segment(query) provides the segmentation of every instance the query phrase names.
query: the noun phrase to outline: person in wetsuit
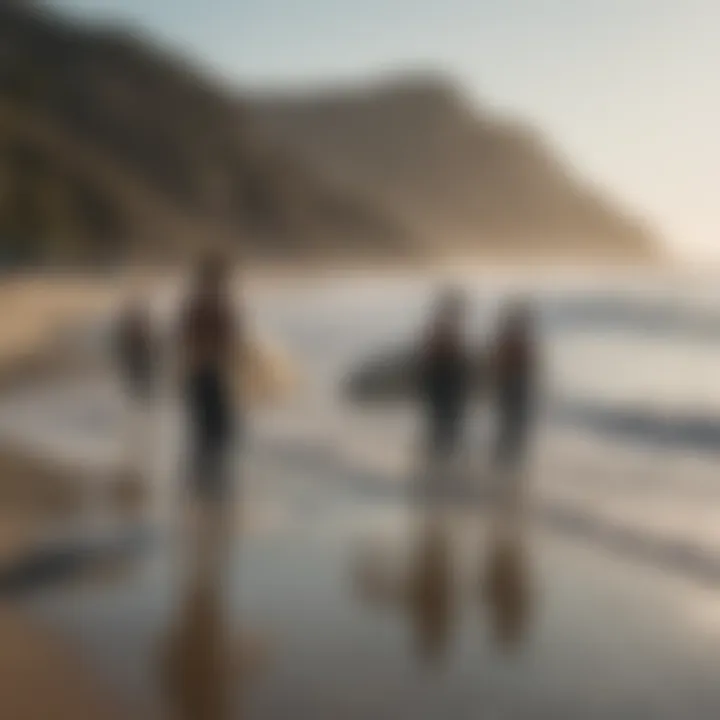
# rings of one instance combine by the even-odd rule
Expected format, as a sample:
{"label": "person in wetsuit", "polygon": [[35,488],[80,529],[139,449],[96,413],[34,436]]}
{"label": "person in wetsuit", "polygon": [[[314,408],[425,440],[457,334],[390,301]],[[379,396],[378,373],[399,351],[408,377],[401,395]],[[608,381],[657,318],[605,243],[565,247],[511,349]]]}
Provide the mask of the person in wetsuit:
{"label": "person in wetsuit", "polygon": [[459,292],[447,290],[440,298],[419,358],[419,388],[427,423],[427,451],[430,462],[449,458],[455,453],[462,434],[469,391],[469,361],[464,339],[463,317],[464,301]]}
{"label": "person in wetsuit", "polygon": [[496,461],[498,465],[505,467],[521,462],[524,458],[535,402],[537,374],[537,362],[532,313],[529,304],[524,301],[514,301],[506,308],[501,323],[495,354],[496,409],[497,427]]}
{"label": "person in wetsuit", "polygon": [[148,304],[138,297],[131,300],[127,305],[121,315],[117,331],[117,352],[123,383],[128,395],[136,401],[147,402],[152,394],[154,374],[154,345],[150,314]]}
{"label": "person in wetsuit", "polygon": [[228,450],[237,429],[233,387],[240,345],[236,316],[232,304],[227,266],[219,255],[206,257],[198,268],[193,289],[187,302],[181,321],[181,339],[183,358],[185,394],[193,457],[193,493],[202,500],[222,500],[228,490]]}
{"label": "person in wetsuit", "polygon": [[113,486],[117,501],[122,505],[134,506],[143,499],[145,482],[151,471],[150,463],[154,436],[152,424],[152,400],[154,396],[157,366],[156,347],[148,298],[141,292],[135,292],[121,312],[115,331],[114,344],[117,365],[124,396],[124,423],[125,463],[117,484]]}

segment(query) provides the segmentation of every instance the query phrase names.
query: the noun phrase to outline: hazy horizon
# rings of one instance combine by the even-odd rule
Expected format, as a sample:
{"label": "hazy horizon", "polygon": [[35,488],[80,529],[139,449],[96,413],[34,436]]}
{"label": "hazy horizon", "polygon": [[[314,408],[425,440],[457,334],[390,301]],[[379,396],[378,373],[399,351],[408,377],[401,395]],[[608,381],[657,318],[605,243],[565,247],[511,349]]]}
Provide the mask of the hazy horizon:
{"label": "hazy horizon", "polygon": [[103,20],[123,20],[139,25],[200,61],[239,88],[296,89],[342,84],[418,70],[438,72],[456,80],[478,106],[490,107],[534,124],[581,174],[630,209],[646,216],[667,240],[673,253],[689,260],[720,259],[720,244],[715,242],[714,229],[720,218],[713,191],[720,183],[720,145],[713,136],[720,117],[720,94],[713,74],[720,52],[715,46],[712,30],[720,20],[720,6],[704,0],[605,0],[550,0],[541,7],[532,0],[516,0],[482,5],[470,0],[451,0],[443,4],[426,0],[369,0],[361,5],[342,0],[311,0],[298,6],[288,0],[249,0],[240,6],[228,0],[218,0],[209,7],[196,0],[64,0],[48,3]]}

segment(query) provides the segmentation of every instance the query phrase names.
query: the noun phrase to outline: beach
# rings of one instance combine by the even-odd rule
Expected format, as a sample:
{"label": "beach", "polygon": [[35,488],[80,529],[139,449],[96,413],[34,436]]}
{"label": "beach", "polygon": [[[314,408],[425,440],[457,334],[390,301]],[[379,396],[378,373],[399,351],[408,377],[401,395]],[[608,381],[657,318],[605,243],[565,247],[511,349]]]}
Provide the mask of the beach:
{"label": "beach", "polygon": [[[260,720],[291,717],[488,717],[710,718],[720,709],[712,669],[717,640],[718,535],[716,416],[720,417],[720,397],[711,386],[717,354],[712,286],[598,277],[594,287],[573,283],[532,288],[543,311],[548,372],[547,403],[526,485],[527,515],[513,537],[523,550],[510,567],[511,586],[494,615],[483,589],[484,569],[492,552],[493,509],[474,491],[492,481],[487,469],[488,419],[482,407],[472,416],[464,487],[438,516],[453,588],[449,591],[441,565],[429,591],[434,598],[423,626],[422,602],[414,609],[400,587],[368,600],[353,581],[357,555],[381,556],[382,575],[404,576],[414,549],[423,557],[425,520],[436,511],[411,504],[415,424],[410,407],[360,408],[345,403],[337,389],[344,375],[369,353],[413,338],[432,297],[433,282],[424,277],[330,279],[321,284],[257,284],[250,295],[254,321],[285,349],[305,381],[292,398],[252,412],[248,445],[238,457],[242,500],[227,585],[231,614],[226,630],[207,606],[188,637],[249,637],[263,661],[250,663],[252,682],[236,681],[244,716]],[[81,680],[111,689],[130,704],[118,706],[133,717],[161,717],[176,704],[163,676],[163,649],[183,626],[182,558],[175,530],[158,518],[158,537],[116,576],[31,593],[20,605],[37,628],[51,628],[50,636],[88,671]],[[40,467],[83,468],[79,503],[110,477],[122,457],[122,404],[111,376],[100,373],[14,383],[0,400],[0,437],[39,466],[7,465],[5,489],[24,472],[49,489],[56,484]],[[170,394],[157,405],[152,517],[177,500],[183,443],[177,400]],[[523,286],[522,279],[473,281],[473,323],[480,338],[489,332],[501,292]],[[495,641],[504,606],[523,630],[511,654]],[[441,649],[429,666],[413,637],[428,625]],[[29,541],[22,519],[7,533],[10,556]],[[35,500],[6,490],[31,518]],[[78,493],[78,483],[69,483],[66,498]]]}

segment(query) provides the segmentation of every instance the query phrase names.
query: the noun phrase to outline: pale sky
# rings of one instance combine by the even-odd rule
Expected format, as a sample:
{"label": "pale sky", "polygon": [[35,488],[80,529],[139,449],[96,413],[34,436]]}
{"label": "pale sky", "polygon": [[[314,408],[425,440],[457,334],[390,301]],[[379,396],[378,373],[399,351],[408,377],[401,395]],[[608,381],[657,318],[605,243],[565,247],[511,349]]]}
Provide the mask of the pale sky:
{"label": "pale sky", "polygon": [[716,198],[720,174],[720,0],[354,0],[62,0],[56,3],[88,14],[130,20],[163,37],[240,86],[293,87],[380,75],[384,72],[419,68],[438,69],[457,79],[476,102],[509,111],[538,126],[582,174],[606,188],[623,203],[647,215],[668,238],[675,250],[689,258],[720,257],[720,204]]}

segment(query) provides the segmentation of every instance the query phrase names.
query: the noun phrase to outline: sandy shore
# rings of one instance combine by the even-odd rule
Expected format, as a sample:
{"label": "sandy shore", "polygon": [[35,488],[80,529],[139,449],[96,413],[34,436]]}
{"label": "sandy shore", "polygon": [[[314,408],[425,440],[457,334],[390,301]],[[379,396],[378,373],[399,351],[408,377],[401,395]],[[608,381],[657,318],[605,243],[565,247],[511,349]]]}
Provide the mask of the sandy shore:
{"label": "sandy shore", "polygon": [[101,279],[33,276],[6,279],[0,282],[0,306],[7,309],[0,331],[0,391],[55,373],[70,372],[77,363],[78,358],[71,358],[67,352],[61,353],[57,345],[61,334],[111,307],[120,296],[121,283]]}
{"label": "sandy shore", "polygon": [[[128,288],[123,279],[58,277],[18,277],[0,281],[0,304],[12,311],[6,315],[0,328],[0,393],[32,385],[37,379],[64,378],[88,371],[81,357],[65,350],[57,341],[63,332],[79,327],[116,305]],[[0,716],[9,720],[99,720],[125,717],[115,710],[107,695],[101,690],[91,669],[79,663],[61,641],[29,618],[15,606],[0,600]],[[84,484],[78,481],[78,468],[69,467],[38,453],[2,443],[0,447],[0,568],[5,568],[30,549],[49,526],[73,518],[83,503]]]}
{"label": "sandy shore", "polygon": [[[91,675],[57,639],[35,624],[13,605],[2,603],[0,609],[0,715],[9,720],[100,720],[120,718],[120,714],[112,711],[112,704]],[[7,309],[0,331],[0,390],[12,389],[39,376],[70,370],[68,360],[51,351],[51,345],[60,331],[69,324],[80,322],[112,301],[114,290],[109,284],[33,278],[24,278],[0,282],[0,304]],[[14,448],[0,447],[0,563],[4,566],[29,548],[49,522],[63,517],[77,508],[80,501],[80,487],[73,473],[41,458]]]}
{"label": "sandy shore", "polygon": [[[26,617],[24,613],[10,603],[0,601],[0,716],[9,720],[80,720],[113,720],[121,717],[91,674],[60,641]],[[0,562],[4,566],[30,547],[50,521],[55,520],[71,511],[79,502],[78,484],[69,473],[33,457],[8,449],[0,452]]]}
{"label": "sandy shore", "polygon": [[[127,716],[119,711],[108,693],[104,691],[91,669],[85,666],[66,644],[28,617],[20,608],[9,602],[0,600],[0,717],[15,720],[116,720]],[[5,567],[29,549],[48,526],[76,512],[81,502],[81,489],[74,472],[33,455],[6,448],[0,452],[0,566]]]}
{"label": "sandy shore", "polygon": [[95,720],[120,720],[120,713],[113,710],[107,694],[93,681],[87,671],[77,659],[48,633],[41,630],[19,611],[10,607],[0,606],[0,634],[3,640],[0,646],[0,713],[9,720],[74,720],[85,718]]}
{"label": "sandy shore", "polygon": [[40,629],[15,608],[0,606],[0,695],[0,714],[9,720],[102,720],[118,720],[122,717],[108,697],[78,660],[48,633]]}

